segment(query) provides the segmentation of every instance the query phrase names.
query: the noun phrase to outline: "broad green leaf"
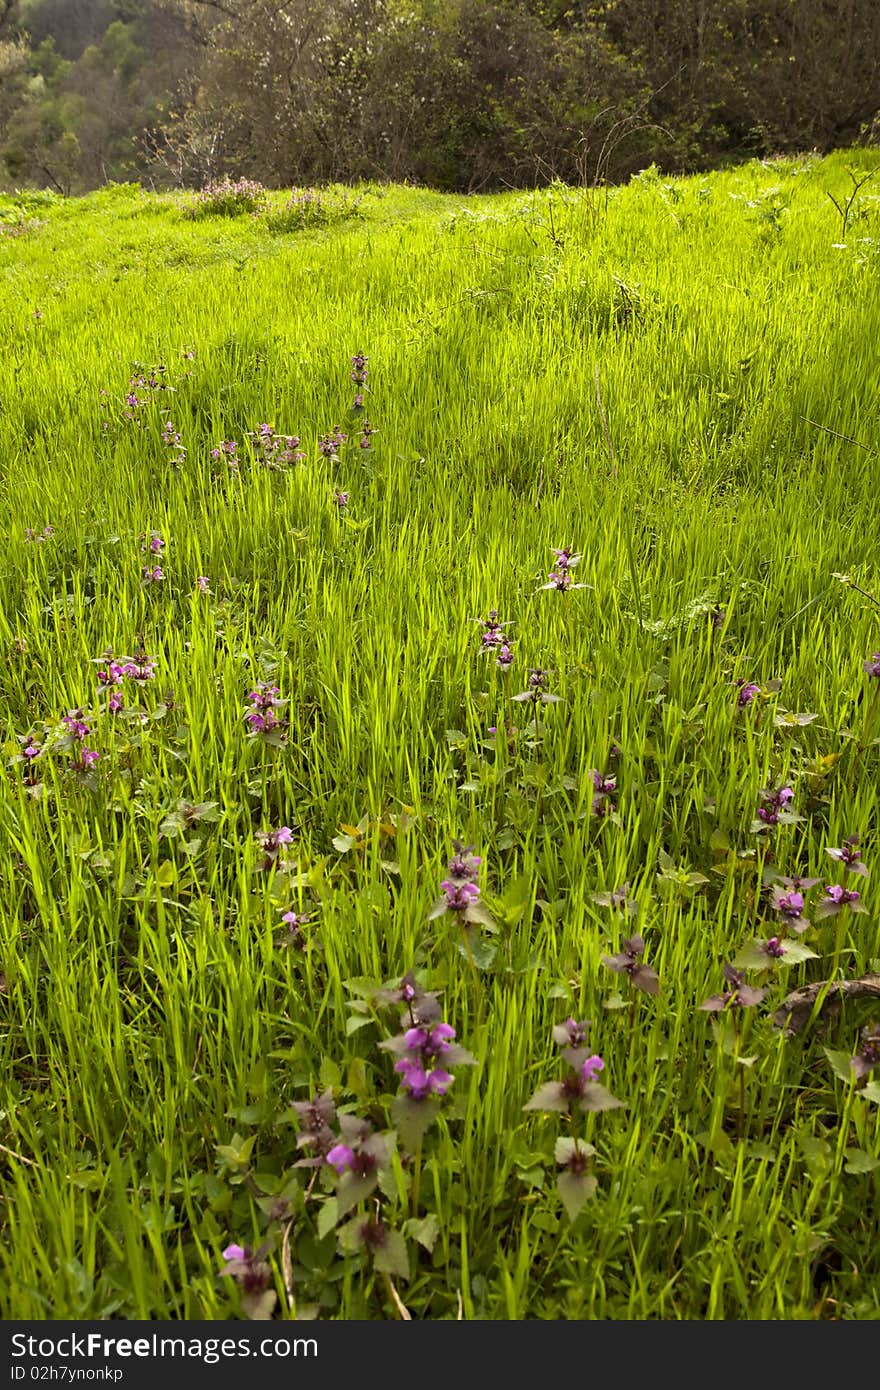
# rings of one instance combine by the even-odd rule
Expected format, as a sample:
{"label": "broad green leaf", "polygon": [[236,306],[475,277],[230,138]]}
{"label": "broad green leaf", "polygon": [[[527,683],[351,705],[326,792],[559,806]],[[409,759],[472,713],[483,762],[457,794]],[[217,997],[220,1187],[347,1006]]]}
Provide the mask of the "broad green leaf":
{"label": "broad green leaf", "polygon": [[565,1168],[557,1176],[557,1187],[570,1222],[574,1222],[587,1202],[595,1194],[598,1184],[596,1177],[589,1173],[577,1174]]}

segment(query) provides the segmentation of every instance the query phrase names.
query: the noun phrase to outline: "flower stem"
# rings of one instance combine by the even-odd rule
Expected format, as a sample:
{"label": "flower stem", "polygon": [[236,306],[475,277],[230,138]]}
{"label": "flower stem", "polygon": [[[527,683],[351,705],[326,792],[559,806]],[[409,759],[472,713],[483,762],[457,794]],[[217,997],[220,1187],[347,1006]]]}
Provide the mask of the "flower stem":
{"label": "flower stem", "polygon": [[415,1153],[411,1193],[411,1213],[414,1218],[418,1216],[421,1177],[422,1159],[422,1144],[420,1140]]}

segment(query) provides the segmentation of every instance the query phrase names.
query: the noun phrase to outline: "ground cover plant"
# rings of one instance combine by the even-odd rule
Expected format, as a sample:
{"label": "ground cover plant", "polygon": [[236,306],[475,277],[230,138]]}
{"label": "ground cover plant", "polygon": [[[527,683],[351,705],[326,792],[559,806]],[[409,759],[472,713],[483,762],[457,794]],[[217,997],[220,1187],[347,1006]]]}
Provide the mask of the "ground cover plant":
{"label": "ground cover plant", "polygon": [[880,739],[880,580],[872,521],[878,472],[879,203],[866,184],[842,231],[835,205],[878,160],[863,152],[757,163],[707,178],[668,181],[652,167],[622,188],[463,198],[396,188],[357,189],[358,216],[323,226],[295,216],[281,234],[268,221],[293,195],[264,192],[238,215],[190,216],[192,197],[113,187],[80,201],[3,199],[0,411],[4,548],[0,611],[3,762],[0,774],[0,1210],[4,1316],[22,1318],[876,1318],[880,1269],[875,1223],[880,1144],[877,780]]}

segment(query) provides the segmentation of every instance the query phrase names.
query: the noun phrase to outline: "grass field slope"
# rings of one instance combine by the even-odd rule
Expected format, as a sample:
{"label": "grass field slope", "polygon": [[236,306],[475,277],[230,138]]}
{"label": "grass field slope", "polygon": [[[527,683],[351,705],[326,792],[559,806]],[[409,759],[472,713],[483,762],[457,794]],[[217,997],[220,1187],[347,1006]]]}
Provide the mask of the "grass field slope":
{"label": "grass field slope", "polygon": [[876,521],[880,466],[880,182],[855,186],[880,160],[864,150],[768,161],[688,180],[646,170],[625,187],[458,197],[399,187],[266,194],[253,186],[166,196],[118,185],[78,201],[37,194],[0,197],[0,508],[6,537],[0,587],[0,1205],[3,1317],[62,1318],[869,1319],[880,1315],[876,1214],[880,1168],[880,571]]}

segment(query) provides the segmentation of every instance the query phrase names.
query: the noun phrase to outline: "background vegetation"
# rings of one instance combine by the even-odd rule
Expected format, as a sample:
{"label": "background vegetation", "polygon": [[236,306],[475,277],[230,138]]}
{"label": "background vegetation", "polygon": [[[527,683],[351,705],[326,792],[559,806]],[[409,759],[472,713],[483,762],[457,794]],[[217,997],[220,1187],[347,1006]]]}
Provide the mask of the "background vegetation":
{"label": "background vegetation", "polygon": [[556,177],[575,184],[620,179],[653,162],[668,171],[692,170],[775,151],[827,150],[860,140],[880,108],[880,9],[873,0],[612,0],[599,4],[547,0],[0,0],[0,175],[9,187],[25,185],[77,193],[111,180],[145,179],[157,186],[198,184],[228,172],[274,186],[328,180],[405,180],[457,191],[533,185]]}

